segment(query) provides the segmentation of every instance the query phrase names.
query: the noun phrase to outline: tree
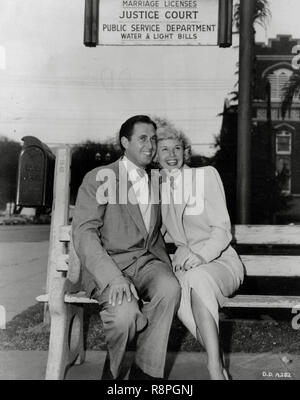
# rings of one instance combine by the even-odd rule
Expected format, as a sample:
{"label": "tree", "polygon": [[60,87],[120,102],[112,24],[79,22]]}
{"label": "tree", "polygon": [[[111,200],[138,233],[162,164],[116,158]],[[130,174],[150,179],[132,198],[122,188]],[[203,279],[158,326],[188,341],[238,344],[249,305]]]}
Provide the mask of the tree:
{"label": "tree", "polygon": [[[255,42],[255,24],[265,27],[271,17],[271,12],[269,2],[269,0],[255,0],[255,7],[253,19],[254,39]],[[240,28],[240,2],[235,3],[233,21],[238,33]],[[257,76],[256,65],[256,58],[254,55],[253,64],[253,78],[252,87],[254,88]],[[235,90],[230,93],[233,101],[238,101],[239,94],[238,90]],[[237,70],[235,71],[235,75],[239,76],[239,62],[237,62]],[[238,80],[235,85],[238,86]]]}
{"label": "tree", "polygon": [[[273,223],[278,212],[288,209],[290,198],[282,193],[283,186],[286,178],[286,171],[282,171],[280,174],[274,175],[270,168],[266,168],[266,155],[270,149],[270,139],[266,125],[252,130],[252,140],[251,163],[252,163],[250,208],[251,210],[251,223],[256,224],[266,224]],[[225,189],[227,205],[232,224],[236,222],[236,192],[237,172],[236,168],[237,162],[237,105],[231,106],[225,105],[223,113],[223,122],[220,134],[216,139],[215,145],[218,149],[211,162],[220,173]]]}
{"label": "tree", "polygon": [[8,139],[2,136],[0,139],[0,209],[5,209],[6,203],[11,202],[15,202],[16,198],[17,173],[18,167],[18,160],[21,149],[21,145],[17,142]]}
{"label": "tree", "polygon": [[236,167],[237,163],[237,106],[230,106],[225,103],[223,112],[221,115],[223,119],[221,130],[219,135],[215,137],[215,147],[217,150],[210,163],[217,169],[221,176],[225,191],[228,211],[233,224],[235,222],[236,214],[236,191],[237,171]]}
{"label": "tree", "polygon": [[290,77],[289,80],[285,86],[284,86],[282,94],[282,102],[281,106],[282,116],[284,118],[286,114],[287,111],[291,108],[293,101],[295,97],[300,97],[300,71],[296,70]]}
{"label": "tree", "polygon": [[89,141],[84,142],[75,146],[72,154],[71,177],[71,204],[74,204],[77,194],[78,189],[81,184],[83,179],[87,172],[97,167],[108,164],[115,161],[119,158],[121,154],[121,150],[114,140],[104,143]]}
{"label": "tree", "polygon": [[[255,9],[253,19],[253,26],[255,30],[255,24],[261,25],[261,26],[265,27],[267,24],[271,16],[270,6],[269,4],[269,0],[256,0],[255,3]],[[239,32],[240,24],[240,2],[239,2],[235,4],[234,13],[234,22],[237,29]]]}
{"label": "tree", "polygon": [[[274,222],[274,217],[278,211],[288,208],[288,198],[282,194],[282,185],[285,178],[282,174],[274,175],[271,163],[266,164],[266,154],[270,154],[271,150],[271,139],[270,120],[264,126],[259,128],[253,126],[251,138],[251,163],[252,167],[251,180],[251,196],[250,200],[251,208],[251,223],[270,223]],[[237,125],[238,105],[232,105],[226,104],[223,113],[223,124],[220,134],[216,139],[216,146],[218,149],[212,161],[214,166],[218,169],[222,178],[224,185],[227,199],[227,203],[232,222],[235,222],[236,214],[236,185],[237,173],[236,169],[237,161]],[[255,11],[253,19],[253,29],[255,29],[255,24],[257,24],[265,26],[271,15],[269,7],[269,1],[265,0],[257,0],[255,3]],[[237,29],[239,29],[240,17],[240,4],[235,5],[234,18]],[[256,80],[256,72],[253,75],[253,87],[255,86]],[[252,65],[255,71],[255,58]],[[235,100],[238,100],[237,94]]]}

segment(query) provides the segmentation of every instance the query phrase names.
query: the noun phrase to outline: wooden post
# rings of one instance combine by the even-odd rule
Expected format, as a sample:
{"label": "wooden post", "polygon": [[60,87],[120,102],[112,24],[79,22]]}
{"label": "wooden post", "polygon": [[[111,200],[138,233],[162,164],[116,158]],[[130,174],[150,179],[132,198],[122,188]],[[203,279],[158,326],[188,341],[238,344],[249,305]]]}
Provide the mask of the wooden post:
{"label": "wooden post", "polygon": [[243,224],[249,223],[250,209],[250,199],[251,167],[251,139],[252,117],[252,76],[254,48],[254,31],[253,24],[255,5],[255,0],[240,0],[240,34],[239,57],[239,94],[238,117],[238,133],[237,156],[237,222]]}
{"label": "wooden post", "polygon": [[[65,145],[57,149],[56,156],[54,187],[51,224],[50,232],[49,249],[47,272],[46,293],[49,294],[50,288],[50,283],[56,275],[62,273],[56,271],[57,254],[59,251],[58,247],[62,248],[63,244],[59,242],[60,227],[68,223],[69,207],[70,179],[71,149],[69,146]],[[49,324],[50,320],[48,310],[48,304],[46,304],[44,310],[44,324]]]}

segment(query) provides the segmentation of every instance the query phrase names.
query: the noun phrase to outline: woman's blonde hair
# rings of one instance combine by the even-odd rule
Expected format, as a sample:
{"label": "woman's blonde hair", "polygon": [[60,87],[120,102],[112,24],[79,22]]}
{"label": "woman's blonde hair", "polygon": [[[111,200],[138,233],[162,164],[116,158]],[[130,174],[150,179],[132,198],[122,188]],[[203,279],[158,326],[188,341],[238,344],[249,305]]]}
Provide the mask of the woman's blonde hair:
{"label": "woman's blonde hair", "polygon": [[[155,121],[158,127],[156,132],[157,138],[157,142],[164,140],[171,139],[178,140],[182,144],[184,152],[184,163],[189,165],[191,157],[191,145],[189,140],[183,132],[175,127],[173,124],[168,121],[164,120]],[[153,161],[158,164],[158,155],[156,154]]]}

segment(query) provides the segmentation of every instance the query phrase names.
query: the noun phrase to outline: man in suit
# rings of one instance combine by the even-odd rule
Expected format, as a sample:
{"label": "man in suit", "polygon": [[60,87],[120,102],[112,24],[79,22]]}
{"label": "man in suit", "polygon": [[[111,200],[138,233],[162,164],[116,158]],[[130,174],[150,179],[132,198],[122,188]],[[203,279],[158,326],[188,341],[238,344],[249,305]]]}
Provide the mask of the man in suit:
{"label": "man in suit", "polygon": [[136,353],[129,379],[163,378],[169,332],[173,318],[178,308],[180,299],[180,287],[173,273],[169,258],[160,232],[161,222],[160,205],[156,202],[150,202],[151,192],[151,183],[145,170],[150,164],[156,151],[156,125],[148,116],[138,115],[127,120],[122,126],[119,133],[120,144],[123,151],[123,157],[115,163],[92,170],[85,177],[78,193],[72,229],[74,246],[83,267],[83,277],[84,287],[88,295],[97,299],[101,307],[100,315],[102,320],[108,351],[106,364],[113,379],[120,379],[121,366],[128,344],[136,340]]}

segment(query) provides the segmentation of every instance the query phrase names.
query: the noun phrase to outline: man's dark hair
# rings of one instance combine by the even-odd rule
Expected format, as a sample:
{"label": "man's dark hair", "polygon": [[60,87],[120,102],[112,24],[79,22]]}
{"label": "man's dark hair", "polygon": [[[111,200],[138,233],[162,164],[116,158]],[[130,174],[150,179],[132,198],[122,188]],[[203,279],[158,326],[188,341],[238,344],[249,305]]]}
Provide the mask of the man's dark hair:
{"label": "man's dark hair", "polygon": [[148,116],[144,115],[137,115],[130,118],[123,123],[120,129],[119,134],[119,141],[122,152],[124,153],[124,148],[121,142],[121,137],[125,137],[129,140],[131,139],[133,132],[134,125],[137,123],[143,123],[150,124],[155,128],[153,129],[157,130],[157,126],[155,122]]}

